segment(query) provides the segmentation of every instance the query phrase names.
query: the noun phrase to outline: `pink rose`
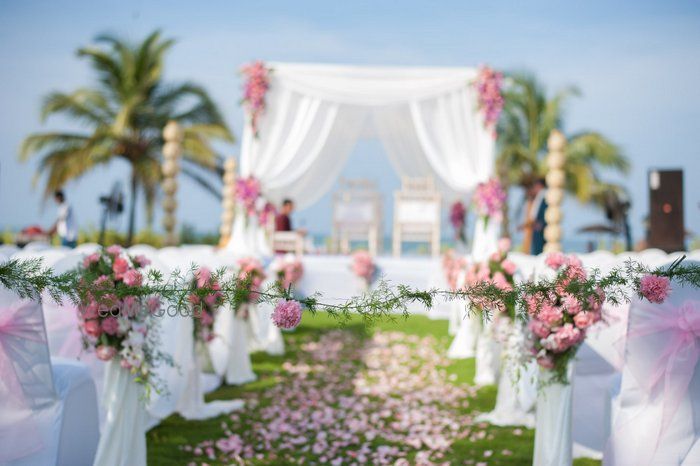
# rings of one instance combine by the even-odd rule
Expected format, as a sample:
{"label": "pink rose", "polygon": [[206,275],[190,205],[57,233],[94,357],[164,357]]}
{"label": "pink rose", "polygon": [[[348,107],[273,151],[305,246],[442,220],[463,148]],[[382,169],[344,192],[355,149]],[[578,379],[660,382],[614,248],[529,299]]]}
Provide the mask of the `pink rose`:
{"label": "pink rose", "polygon": [[640,282],[640,291],[641,295],[651,302],[654,303],[660,304],[664,302],[668,296],[671,290],[670,280],[666,277],[650,274],[643,276]]}
{"label": "pink rose", "polygon": [[121,254],[122,250],[120,246],[118,245],[113,245],[108,247],[107,247],[105,251],[110,255],[115,257]]}
{"label": "pink rose", "polygon": [[286,300],[282,299],[276,305],[271,317],[272,321],[277,327],[285,329],[291,329],[296,327],[300,323],[302,316],[302,310],[301,305],[299,302],[292,300]]}
{"label": "pink rose", "polygon": [[83,266],[86,268],[95,263],[99,262],[100,257],[99,253],[94,253],[87,256],[83,259]]}
{"label": "pink rose", "polygon": [[84,330],[87,335],[97,338],[102,334],[102,330],[100,324],[97,320],[87,320],[84,324]]}
{"label": "pink rose", "polygon": [[509,275],[513,276],[515,273],[517,269],[517,265],[513,262],[507,259],[501,263],[501,266],[505,272]]}
{"label": "pink rose", "polygon": [[119,325],[118,321],[116,317],[111,316],[102,320],[101,327],[105,334],[112,335],[116,335],[119,329]]}
{"label": "pink rose", "polygon": [[95,352],[97,358],[103,361],[108,361],[112,359],[117,353],[116,348],[106,345],[98,345]]}
{"label": "pink rose", "polygon": [[118,257],[114,261],[112,268],[116,279],[121,279],[124,273],[126,273],[129,268],[129,264],[124,258]]}
{"label": "pink rose", "polygon": [[129,269],[124,273],[123,278],[124,283],[128,286],[141,286],[143,278],[142,274],[138,271],[134,269]]}
{"label": "pink rose", "polygon": [[560,252],[553,252],[548,254],[545,260],[545,264],[552,269],[557,270],[563,266],[566,262],[566,256]]}

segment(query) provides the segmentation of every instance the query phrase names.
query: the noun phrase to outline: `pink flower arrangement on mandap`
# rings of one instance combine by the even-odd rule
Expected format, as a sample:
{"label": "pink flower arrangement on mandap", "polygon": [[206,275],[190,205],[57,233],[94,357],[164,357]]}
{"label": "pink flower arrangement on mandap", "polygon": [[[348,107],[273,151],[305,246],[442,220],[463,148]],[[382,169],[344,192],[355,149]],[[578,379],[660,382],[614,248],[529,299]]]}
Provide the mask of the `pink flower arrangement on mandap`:
{"label": "pink flower arrangement on mandap", "polygon": [[455,236],[456,240],[464,242],[466,241],[464,229],[466,222],[466,215],[467,211],[465,205],[461,201],[457,201],[452,204],[450,210],[450,214],[449,219],[452,226],[455,232]]}
{"label": "pink flower arrangement on mandap", "polygon": [[507,198],[507,194],[497,179],[493,178],[485,182],[478,184],[473,197],[473,203],[478,214],[486,223],[492,218],[496,220],[501,220],[503,206]]}
{"label": "pink flower arrangement on mandap", "polygon": [[263,61],[255,61],[241,67],[241,72],[245,78],[243,86],[243,95],[242,102],[249,116],[253,133],[257,138],[259,131],[259,119],[265,109],[265,97],[270,85],[269,75],[271,70],[266,67]]}
{"label": "pink flower arrangement on mandap", "polygon": [[260,225],[265,225],[270,217],[275,215],[276,211],[274,205],[267,201],[262,195],[261,183],[258,179],[252,176],[238,178],[235,183],[234,188],[234,194],[238,205],[243,208],[248,216],[256,216]]}
{"label": "pink flower arrangement on mandap", "polygon": [[271,265],[271,269],[275,274],[277,278],[276,284],[280,290],[286,290],[297,283],[302,278],[304,270],[301,260],[293,254],[289,254],[282,256],[277,256]]}
{"label": "pink flower arrangement on mandap", "polygon": [[587,297],[583,297],[570,291],[577,283],[586,280],[587,275],[579,259],[573,255],[567,256],[560,253],[551,253],[545,260],[546,265],[557,272],[554,289],[547,292],[526,297],[526,309],[530,319],[528,325],[530,335],[528,340],[531,352],[540,367],[552,371],[554,381],[567,383],[567,364],[575,355],[578,348],[585,338],[587,330],[595,323],[601,320],[601,310],[606,296],[600,289]]}
{"label": "pink flower arrangement on mandap", "polygon": [[144,256],[129,257],[119,246],[111,246],[99,252],[93,253],[85,257],[78,271],[80,278],[78,290],[79,299],[78,310],[79,329],[82,336],[84,347],[93,351],[100,360],[109,361],[116,358],[121,366],[137,376],[137,380],[148,383],[153,368],[163,356],[157,350],[157,336],[151,330],[151,316],[161,309],[161,301],[157,296],[141,297],[138,288],[142,286],[144,278],[141,269],[150,263]]}
{"label": "pink flower arrangement on mandap", "polygon": [[274,324],[278,327],[284,329],[293,329],[300,324],[302,316],[302,308],[300,303],[294,300],[287,300],[281,299],[276,305],[271,317]]}
{"label": "pink flower arrangement on mandap", "polygon": [[191,284],[192,291],[188,298],[193,308],[194,336],[196,341],[207,343],[215,338],[213,329],[215,317],[219,308],[223,303],[223,294],[220,290],[220,286],[218,282],[207,268],[201,267],[195,271],[193,280]]}
{"label": "pink flower arrangement on mandap", "polygon": [[478,96],[478,106],[482,113],[486,127],[492,129],[493,136],[496,137],[496,126],[504,105],[504,100],[502,94],[503,78],[503,74],[494,70],[487,66],[481,66],[478,71],[477,77],[474,83]]}
{"label": "pink flower arrangement on mandap", "polygon": [[367,285],[371,284],[375,277],[377,269],[372,257],[368,251],[360,250],[353,253],[352,257],[351,270],[355,275],[363,280]]}

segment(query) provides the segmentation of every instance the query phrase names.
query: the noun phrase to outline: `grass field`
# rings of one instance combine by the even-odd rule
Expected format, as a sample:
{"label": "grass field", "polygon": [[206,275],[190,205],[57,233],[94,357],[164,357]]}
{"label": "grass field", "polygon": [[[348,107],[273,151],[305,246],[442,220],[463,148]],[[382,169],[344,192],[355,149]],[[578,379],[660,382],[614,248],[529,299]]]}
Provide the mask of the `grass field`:
{"label": "grass field", "polygon": [[[431,386],[452,384],[445,393],[468,393],[466,402],[448,406],[434,400],[417,409],[430,409],[460,423],[456,432],[449,433],[449,445],[430,458],[435,464],[472,465],[531,465],[534,432],[528,429],[494,427],[469,421],[474,415],[492,409],[496,393],[495,387],[484,387],[477,391],[471,386],[474,373],[474,360],[446,361],[442,357],[450,342],[447,332],[447,322],[433,320],[420,316],[379,323],[369,329],[356,320],[338,330],[338,324],[323,313],[315,316],[305,315],[301,325],[293,332],[284,334],[288,352],[282,358],[260,353],[253,355],[253,367],[259,378],[256,382],[241,386],[223,386],[208,396],[207,400],[241,398],[247,400],[247,407],[231,416],[225,415],[205,421],[187,421],[175,414],[148,432],[148,463],[152,465],[207,464],[332,464],[326,449],[314,450],[311,445],[317,432],[305,431],[308,441],[302,438],[299,447],[281,444],[278,438],[265,448],[257,431],[268,428],[275,420],[278,398],[301,388],[291,388],[290,377],[305,384],[290,402],[306,404],[304,390],[314,391],[326,383],[334,383],[335,392],[329,391],[334,396],[343,397],[357,390],[358,377],[372,384],[384,376],[382,366],[369,370],[367,361],[376,365],[370,357],[359,358],[355,347],[372,347],[373,337],[384,341],[389,335],[391,342],[374,350],[384,357],[397,358],[396,362],[410,369],[401,371],[391,359],[378,360],[391,376],[383,384],[391,389],[391,383],[418,383],[419,390],[431,390]],[[370,440],[360,439],[371,452],[365,464],[384,463],[377,452],[394,446],[406,452],[399,464],[429,464],[418,448],[407,447],[402,441],[389,441],[381,437]],[[340,358],[348,359],[342,367],[333,358],[319,363],[309,351],[323,337],[328,341],[342,341],[347,348],[338,348]],[[220,453],[216,440],[233,434],[243,439],[255,453],[247,459]],[[342,444],[334,454],[337,464],[359,464],[354,455],[361,449],[350,440],[348,445]],[[379,404],[371,396],[365,401],[383,411],[383,403],[396,409],[398,397],[411,395],[398,392],[385,394]],[[578,466],[597,465],[599,461],[578,459],[573,463]],[[436,354],[441,358],[427,373],[425,367]],[[415,374],[431,378],[425,385]],[[211,459],[205,453],[208,445],[214,452]],[[299,367],[310,373],[298,378]],[[194,450],[198,445],[205,451],[197,455]],[[332,399],[331,411],[339,405]],[[316,349],[316,358],[323,353]]]}

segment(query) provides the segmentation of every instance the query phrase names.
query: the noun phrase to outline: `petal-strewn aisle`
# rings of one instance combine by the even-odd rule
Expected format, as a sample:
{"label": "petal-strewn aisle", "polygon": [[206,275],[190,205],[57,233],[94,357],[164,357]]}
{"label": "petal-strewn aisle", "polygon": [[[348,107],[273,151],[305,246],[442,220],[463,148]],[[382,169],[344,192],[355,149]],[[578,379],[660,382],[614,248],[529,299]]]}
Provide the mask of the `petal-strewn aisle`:
{"label": "petal-strewn aisle", "polygon": [[356,323],[339,329],[327,316],[307,317],[298,331],[284,335],[289,352],[285,358],[256,354],[252,360],[261,380],[243,387],[224,387],[213,394],[213,398],[243,397],[247,407],[230,415],[203,422],[185,421],[175,415],[149,433],[149,464],[331,464],[335,465],[366,464],[529,464],[532,452],[532,431],[516,428],[498,428],[473,422],[475,414],[492,408],[495,390],[490,387],[477,391],[472,387],[473,361],[451,361],[445,357],[448,342],[446,322],[419,317],[382,324],[370,330]]}

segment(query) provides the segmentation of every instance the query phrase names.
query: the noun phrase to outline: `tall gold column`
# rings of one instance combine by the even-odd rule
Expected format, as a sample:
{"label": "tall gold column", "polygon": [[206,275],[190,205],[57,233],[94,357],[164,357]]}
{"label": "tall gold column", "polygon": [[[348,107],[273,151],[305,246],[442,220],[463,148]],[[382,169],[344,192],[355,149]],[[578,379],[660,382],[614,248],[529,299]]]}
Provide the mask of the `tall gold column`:
{"label": "tall gold column", "polygon": [[220,239],[219,246],[223,247],[227,244],[231,234],[232,225],[235,213],[235,195],[234,193],[236,177],[236,161],[234,157],[230,157],[225,160],[224,169],[222,195],[222,208],[220,232]]}
{"label": "tall gold column", "polygon": [[175,230],[176,224],[176,216],[177,204],[176,195],[178,186],[177,181],[177,176],[180,170],[179,159],[182,153],[183,130],[177,122],[173,121],[169,121],[163,131],[163,137],[165,141],[163,148],[164,161],[162,166],[163,180],[162,187],[164,194],[164,198],[162,204],[164,211],[163,226],[165,230],[164,246],[173,246],[178,244],[178,236]]}
{"label": "tall gold column", "polygon": [[564,190],[566,178],[564,168],[566,162],[565,149],[567,140],[564,135],[558,130],[553,130],[550,134],[547,143],[549,152],[547,158],[548,171],[546,176],[547,188],[547,192],[545,197],[548,206],[545,212],[545,220],[547,224],[544,231],[545,244],[544,248],[544,252],[553,252],[562,251],[562,235],[561,222],[563,216],[561,206],[564,196]]}

